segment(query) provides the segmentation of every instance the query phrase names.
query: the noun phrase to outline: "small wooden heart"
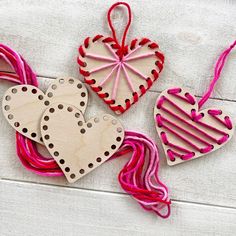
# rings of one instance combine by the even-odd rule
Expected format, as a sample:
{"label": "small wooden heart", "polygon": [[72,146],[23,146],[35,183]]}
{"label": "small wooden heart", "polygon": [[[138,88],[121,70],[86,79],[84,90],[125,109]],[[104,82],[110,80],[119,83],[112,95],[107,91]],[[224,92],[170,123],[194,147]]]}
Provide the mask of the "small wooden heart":
{"label": "small wooden heart", "polygon": [[40,90],[36,87],[29,85],[20,85],[9,88],[6,92],[3,98],[2,107],[4,116],[11,126],[17,131],[27,137],[39,143],[43,144],[40,130],[40,126],[41,118],[44,112],[50,104],[63,101],[64,102],[73,105],[77,107],[84,113],[87,105],[88,97],[87,90],[83,84],[79,81],[72,78],[58,78],[54,83],[50,85],[45,94]]}
{"label": "small wooden heart", "polygon": [[167,163],[170,165],[175,165],[185,161],[197,158],[214,151],[224,146],[231,138],[233,134],[233,127],[232,122],[229,116],[225,114],[222,110],[214,108],[209,108],[199,111],[197,100],[187,89],[179,88],[171,88],[161,93],[157,100],[154,110],[154,117],[156,124],[156,129],[162,143],[167,159]]}
{"label": "small wooden heart", "polygon": [[120,114],[127,110],[131,105],[138,101],[139,97],[143,95],[152,85],[154,81],[158,78],[163,67],[164,59],[164,55],[160,52],[157,44],[147,39],[138,40],[134,39],[130,44],[126,46],[126,54],[121,59],[117,54],[118,48],[117,50],[114,40],[110,37],[107,38],[99,35],[92,38],[87,38],[84,43],[84,45],[79,48],[79,52],[78,63],[80,67],[80,72],[85,78],[85,82],[89,84],[94,91],[109,105],[112,110],[118,114]]}
{"label": "small wooden heart", "polygon": [[107,114],[100,115],[85,122],[82,113],[76,107],[62,103],[55,103],[47,109],[42,117],[41,126],[41,131],[44,142],[50,153],[54,158],[64,173],[67,179],[70,183],[74,182],[96,168],[112,156],[120,146],[124,138],[124,129],[118,120],[112,116]]}

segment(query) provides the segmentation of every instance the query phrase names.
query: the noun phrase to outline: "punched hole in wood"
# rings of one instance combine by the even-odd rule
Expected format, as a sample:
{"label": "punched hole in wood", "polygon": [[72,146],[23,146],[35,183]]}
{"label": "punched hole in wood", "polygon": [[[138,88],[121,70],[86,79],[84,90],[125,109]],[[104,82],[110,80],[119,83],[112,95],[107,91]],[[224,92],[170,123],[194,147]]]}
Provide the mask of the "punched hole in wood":
{"label": "punched hole in wood", "polygon": [[88,166],[89,168],[93,168],[93,163],[89,163]]}
{"label": "punched hole in wood", "polygon": [[79,113],[75,113],[75,117],[78,118],[80,117],[80,114]]}
{"label": "punched hole in wood", "polygon": [[80,130],[80,131],[83,135],[86,131],[84,128]]}
{"label": "punched hole in wood", "polygon": [[11,108],[9,107],[11,106],[7,105],[3,108],[7,111]]}
{"label": "punched hole in wood", "polygon": [[53,90],[56,90],[57,89],[57,85],[55,84],[53,84],[52,87]]}
{"label": "punched hole in wood", "polygon": [[11,100],[11,96],[9,95],[8,94],[5,98],[6,101],[10,101]]}
{"label": "punched hole in wood", "polygon": [[50,108],[49,111],[51,113],[52,113],[56,110],[54,108]]}
{"label": "punched hole in wood", "polygon": [[59,152],[57,151],[55,151],[54,154],[55,156],[59,156]]}
{"label": "punched hole in wood", "polygon": [[117,124],[117,120],[112,120],[112,124],[115,125]]}
{"label": "punched hole in wood", "polygon": [[81,122],[80,120],[78,123],[79,126],[82,126],[83,124],[82,120]]}
{"label": "punched hole in wood", "polygon": [[8,119],[12,120],[14,117],[12,114],[9,114],[8,117]]}
{"label": "punched hole in wood", "polygon": [[53,93],[51,92],[50,92],[46,95],[50,98],[53,97]]}
{"label": "punched hole in wood", "polygon": [[31,137],[34,138],[38,135],[35,133],[31,133]]}
{"label": "punched hole in wood", "polygon": [[27,128],[23,128],[22,131],[23,133],[27,133],[28,131],[28,129]]}
{"label": "punched hole in wood", "polygon": [[49,119],[49,116],[45,116],[44,119],[46,121],[50,120]]}
{"label": "punched hole in wood", "polygon": [[73,108],[71,107],[69,107],[66,109],[70,112],[74,111],[73,110]]}
{"label": "punched hole in wood", "polygon": [[79,89],[83,88],[82,87],[82,84],[78,84],[77,87]]}
{"label": "punched hole in wood", "polygon": [[17,89],[15,88],[13,88],[12,91],[13,94],[16,94],[17,93]]}
{"label": "punched hole in wood", "polygon": [[49,101],[45,101],[44,103],[47,107],[50,103]]}
{"label": "punched hole in wood", "polygon": [[36,89],[32,89],[32,93],[35,94],[37,93],[37,90]]}
{"label": "punched hole in wood", "polygon": [[20,125],[20,123],[19,122],[15,122],[14,125],[15,127],[19,127]]}
{"label": "punched hole in wood", "polygon": [[59,79],[59,83],[62,84],[66,81],[63,79]]}
{"label": "punched hole in wood", "polygon": [[87,127],[90,128],[92,127],[92,123],[87,123]]}
{"label": "punched hole in wood", "polygon": [[103,120],[106,121],[108,120],[108,116],[104,115],[106,116],[103,116]]}
{"label": "punched hole in wood", "polygon": [[116,140],[118,142],[122,141],[121,140],[121,137],[117,137]]}
{"label": "punched hole in wood", "polygon": [[73,179],[77,176],[75,174],[71,174],[70,177],[72,179]]}
{"label": "punched hole in wood", "polygon": [[59,104],[58,107],[59,109],[63,109],[63,105],[61,104]]}
{"label": "punched hole in wood", "polygon": [[121,133],[122,132],[122,128],[120,127],[118,127],[117,130],[118,133]]}
{"label": "punched hole in wood", "polygon": [[38,98],[39,100],[43,100],[43,95],[39,95]]}
{"label": "punched hole in wood", "polygon": [[99,122],[99,118],[95,117],[97,118],[94,118],[94,122],[97,123]]}
{"label": "punched hole in wood", "polygon": [[74,83],[74,79],[70,78],[72,79],[69,79],[69,83],[72,84]]}

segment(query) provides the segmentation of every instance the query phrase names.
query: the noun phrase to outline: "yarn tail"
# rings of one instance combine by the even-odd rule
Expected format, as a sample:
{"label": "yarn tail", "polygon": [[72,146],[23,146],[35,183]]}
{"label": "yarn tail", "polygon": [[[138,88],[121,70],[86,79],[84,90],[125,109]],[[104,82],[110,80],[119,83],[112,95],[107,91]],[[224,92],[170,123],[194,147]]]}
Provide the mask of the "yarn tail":
{"label": "yarn tail", "polygon": [[160,181],[159,176],[159,156],[157,147],[153,141],[148,137],[143,134],[132,131],[125,131],[125,138],[122,145],[118,151],[111,159],[117,158],[123,156],[128,153],[131,154],[131,157],[120,172],[118,178],[120,184],[122,188],[134,198],[145,210],[152,211],[158,215],[163,218],[168,218],[170,214],[170,206],[171,202],[168,195],[168,189],[166,185]]}

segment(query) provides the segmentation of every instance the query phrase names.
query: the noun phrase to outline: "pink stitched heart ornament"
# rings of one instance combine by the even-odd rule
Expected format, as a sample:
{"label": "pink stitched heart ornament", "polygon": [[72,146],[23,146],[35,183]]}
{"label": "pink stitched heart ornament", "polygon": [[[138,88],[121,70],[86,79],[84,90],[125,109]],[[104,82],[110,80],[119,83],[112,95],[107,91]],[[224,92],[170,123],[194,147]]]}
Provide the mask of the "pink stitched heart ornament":
{"label": "pink stitched heart ornament", "polygon": [[[112,110],[118,114],[125,112],[133,104],[138,101],[139,97],[143,95],[152,85],[155,80],[159,77],[159,73],[162,71],[164,60],[164,55],[160,52],[157,44],[146,38],[142,39],[133,39],[130,44],[125,44],[126,35],[131,22],[131,12],[129,6],[124,3],[117,3],[111,7],[108,13],[108,21],[113,34],[113,37],[105,37],[101,35],[97,35],[92,38],[87,37],[84,41],[84,44],[79,47],[79,54],[78,61],[80,73],[84,76],[84,80],[109,106]],[[118,43],[115,31],[112,25],[110,18],[111,11],[117,6],[123,4],[129,9],[129,21],[126,27],[121,44]]]}
{"label": "pink stitched heart ornament", "polygon": [[87,90],[84,85],[80,81],[73,78],[59,78],[52,83],[47,90],[45,94],[40,90],[36,87],[29,85],[20,85],[9,88],[4,95],[2,105],[3,113],[5,117],[8,122],[14,129],[28,138],[39,143],[43,144],[40,129],[40,123],[42,115],[49,105],[55,102],[62,102],[62,101],[77,107],[84,113],[87,105],[88,97]]}
{"label": "pink stitched heart ornament", "polygon": [[216,108],[209,108],[199,111],[197,100],[187,89],[179,88],[171,88],[161,93],[156,102],[154,109],[154,117],[156,124],[156,129],[162,143],[167,159],[167,163],[170,165],[174,165],[203,156],[208,153],[210,153],[224,146],[231,138],[233,134],[233,126],[230,117],[221,110]]}
{"label": "pink stitched heart ornament", "polygon": [[72,183],[84,176],[110,158],[119,148],[124,138],[124,129],[118,120],[111,115],[105,114],[95,117],[86,122],[85,121],[82,113],[76,107],[62,103],[55,103],[47,109],[44,114],[41,123],[41,131],[44,142],[50,153],[54,158],[64,173],[68,181]]}

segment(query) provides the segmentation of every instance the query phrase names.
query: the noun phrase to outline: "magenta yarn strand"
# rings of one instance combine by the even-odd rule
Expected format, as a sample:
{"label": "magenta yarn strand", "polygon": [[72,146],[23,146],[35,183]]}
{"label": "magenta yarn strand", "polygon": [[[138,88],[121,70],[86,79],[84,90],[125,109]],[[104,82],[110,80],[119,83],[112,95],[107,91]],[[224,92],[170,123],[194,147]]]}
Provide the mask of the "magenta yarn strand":
{"label": "magenta yarn strand", "polygon": [[[63,175],[61,170],[56,163],[53,158],[48,158],[44,157],[39,153],[37,152],[35,144],[30,140],[26,138],[17,132],[16,135],[16,148],[17,154],[23,165],[29,170],[37,174],[48,176],[59,176]],[[35,74],[30,67],[22,57],[16,52],[7,46],[0,43],[0,58],[7,62],[11,68],[16,74],[4,72],[0,72],[0,79],[7,80],[15,83],[22,84],[29,84],[38,87],[38,82]]]}
{"label": "magenta yarn strand", "polygon": [[116,158],[122,156],[128,152],[131,152],[131,157],[125,165],[120,172],[118,177],[121,187],[135,199],[145,210],[152,211],[158,215],[163,218],[169,217],[170,213],[170,206],[171,202],[168,195],[168,189],[166,185],[160,181],[159,176],[159,156],[157,147],[153,141],[148,137],[143,134],[132,131],[125,131],[125,138],[121,147],[119,150],[111,159]]}
{"label": "magenta yarn strand", "polygon": [[229,55],[231,51],[236,45],[236,41],[235,40],[231,46],[222,52],[216,63],[214,71],[214,77],[207,91],[199,101],[198,104],[199,104],[199,108],[201,108],[207,100],[208,100],[212,93],[214,89],[216,83],[220,77],[222,70]]}

